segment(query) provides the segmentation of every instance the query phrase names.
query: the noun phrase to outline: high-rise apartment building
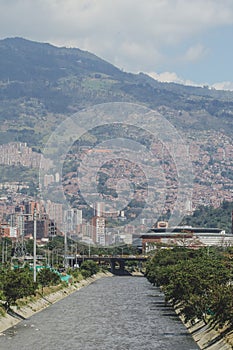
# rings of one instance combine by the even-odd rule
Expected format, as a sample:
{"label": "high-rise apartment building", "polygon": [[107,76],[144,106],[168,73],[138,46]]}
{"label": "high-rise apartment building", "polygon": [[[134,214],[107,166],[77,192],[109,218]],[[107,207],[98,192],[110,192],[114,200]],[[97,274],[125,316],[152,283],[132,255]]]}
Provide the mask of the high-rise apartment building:
{"label": "high-rise apartment building", "polygon": [[105,245],[105,219],[104,217],[96,216],[92,218],[92,239],[94,243],[102,245]]}

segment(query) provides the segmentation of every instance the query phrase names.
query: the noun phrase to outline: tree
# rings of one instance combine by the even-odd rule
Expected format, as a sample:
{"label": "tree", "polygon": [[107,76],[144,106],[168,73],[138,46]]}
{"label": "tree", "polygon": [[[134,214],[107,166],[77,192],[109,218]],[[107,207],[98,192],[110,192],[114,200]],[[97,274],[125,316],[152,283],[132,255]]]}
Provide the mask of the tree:
{"label": "tree", "polygon": [[38,284],[33,281],[33,277],[31,273],[28,269],[23,269],[11,270],[9,269],[4,275],[2,288],[4,297],[5,297],[7,310],[8,309],[9,309],[11,305],[14,305],[18,299],[31,295],[35,294],[36,289]]}
{"label": "tree", "polygon": [[186,321],[193,321],[197,318],[202,320],[206,323],[210,320],[215,324],[221,326],[226,324],[232,327],[233,323],[232,319],[233,313],[232,294],[231,275],[232,265],[229,261],[229,256],[219,250],[214,248],[207,250],[205,248],[195,251],[183,248],[179,249],[175,248],[171,250],[161,250],[157,252],[147,264],[146,275],[149,281],[162,287],[165,294],[165,301],[179,308],[180,312],[184,315]]}
{"label": "tree", "polygon": [[60,283],[60,279],[59,275],[55,272],[51,270],[48,268],[42,268],[37,275],[37,280],[40,285],[41,283],[42,289],[42,295],[43,293],[43,288],[50,285],[56,285]]}
{"label": "tree", "polygon": [[99,268],[95,261],[89,260],[90,261],[86,260],[88,261],[84,261],[81,266],[81,272],[84,278],[86,278],[90,277],[95,274],[99,271]]}
{"label": "tree", "polygon": [[225,325],[233,329],[233,286],[230,284],[226,285],[223,285],[213,288],[211,295],[211,309],[214,315],[213,320],[213,322],[212,320],[214,326],[219,325],[221,328]]}

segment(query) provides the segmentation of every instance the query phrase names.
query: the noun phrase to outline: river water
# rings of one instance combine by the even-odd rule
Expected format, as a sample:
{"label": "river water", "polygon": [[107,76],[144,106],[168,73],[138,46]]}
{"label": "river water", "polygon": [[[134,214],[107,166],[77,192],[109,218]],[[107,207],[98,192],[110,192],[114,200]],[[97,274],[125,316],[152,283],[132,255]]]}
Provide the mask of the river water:
{"label": "river water", "polygon": [[119,277],[103,278],[80,290],[20,323],[4,332],[0,337],[0,350],[74,350],[78,349],[87,350],[150,350],[154,349],[165,350],[195,350],[199,349],[171,307],[165,307],[163,295],[158,288],[154,287],[143,277]]}

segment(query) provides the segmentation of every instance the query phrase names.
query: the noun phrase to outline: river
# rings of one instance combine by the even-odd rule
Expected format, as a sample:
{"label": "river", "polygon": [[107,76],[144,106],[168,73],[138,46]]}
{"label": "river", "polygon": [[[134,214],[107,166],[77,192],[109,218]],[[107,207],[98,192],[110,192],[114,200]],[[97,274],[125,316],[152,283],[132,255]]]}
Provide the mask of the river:
{"label": "river", "polygon": [[165,307],[163,295],[158,288],[154,287],[143,277],[115,277],[103,278],[76,292],[36,314],[30,318],[22,321],[15,326],[5,331],[0,337],[0,350],[74,350],[78,349],[87,350],[150,350],[154,349],[165,350],[195,350],[199,349],[171,307]]}

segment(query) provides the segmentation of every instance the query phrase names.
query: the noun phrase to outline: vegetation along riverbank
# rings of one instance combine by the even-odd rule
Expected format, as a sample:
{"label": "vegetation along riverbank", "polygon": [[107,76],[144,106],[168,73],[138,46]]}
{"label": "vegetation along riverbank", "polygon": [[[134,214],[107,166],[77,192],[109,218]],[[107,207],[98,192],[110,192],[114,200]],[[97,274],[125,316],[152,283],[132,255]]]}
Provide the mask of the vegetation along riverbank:
{"label": "vegetation along riverbank", "polygon": [[233,264],[233,250],[231,246],[227,248],[203,248],[198,250],[194,250],[185,248],[163,249],[158,249],[148,262],[146,270],[146,276],[151,283],[161,287],[165,295],[165,302],[173,305],[181,318],[186,325],[201,349],[217,350],[224,349],[233,349],[233,286],[232,282]]}
{"label": "vegetation along riverbank", "polygon": [[57,273],[48,268],[41,269],[37,276],[37,282],[33,283],[33,278],[32,271],[26,267],[19,270],[12,270],[7,267],[1,269],[0,274],[0,333],[13,326],[22,320],[27,318],[76,291],[85,286],[86,286],[100,278],[112,276],[111,272],[100,270],[97,264],[91,261],[88,261],[83,264],[81,269],[69,270],[63,276],[69,277],[62,281],[62,280]]}
{"label": "vegetation along riverbank", "polygon": [[[165,294],[165,303],[173,306],[183,322],[186,326],[201,349],[216,350],[224,350],[233,349],[233,287],[232,283],[233,271],[233,247],[217,248],[203,248],[196,250],[178,247],[171,249],[157,249],[151,256],[146,265],[145,275],[151,283],[160,287]],[[69,269],[63,276],[69,277],[62,281],[59,275],[53,270],[46,268],[40,270],[37,275],[37,282],[33,283],[33,272],[27,267],[13,270],[8,267],[2,268],[0,272],[0,297],[1,301],[0,332],[29,317],[70,294],[102,277],[113,276],[108,271],[100,270],[98,265],[92,261],[87,261],[82,264],[80,269]]]}

